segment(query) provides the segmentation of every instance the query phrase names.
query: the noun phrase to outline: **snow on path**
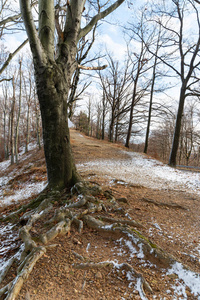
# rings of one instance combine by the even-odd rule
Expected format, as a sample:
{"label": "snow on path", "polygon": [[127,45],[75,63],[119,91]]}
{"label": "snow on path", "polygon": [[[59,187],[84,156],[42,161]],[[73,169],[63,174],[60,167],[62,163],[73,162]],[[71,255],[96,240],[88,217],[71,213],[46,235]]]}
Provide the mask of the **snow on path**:
{"label": "snow on path", "polygon": [[158,189],[169,189],[187,191],[195,193],[200,194],[200,173],[177,170],[170,167],[154,159],[148,159],[145,155],[138,153],[121,151],[129,155],[129,159],[125,159],[117,160],[114,159],[110,160],[99,160],[78,164],[77,166],[80,171],[84,170],[89,170],[94,172],[97,174],[102,174],[110,176],[111,179],[115,178],[119,180],[122,180],[128,183],[141,185],[146,187]]}

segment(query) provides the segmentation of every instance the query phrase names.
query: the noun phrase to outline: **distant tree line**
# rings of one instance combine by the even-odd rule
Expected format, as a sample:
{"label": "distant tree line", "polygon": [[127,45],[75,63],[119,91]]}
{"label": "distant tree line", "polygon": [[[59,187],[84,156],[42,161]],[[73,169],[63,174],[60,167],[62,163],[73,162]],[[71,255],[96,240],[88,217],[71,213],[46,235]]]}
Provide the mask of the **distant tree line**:
{"label": "distant tree line", "polygon": [[41,120],[38,101],[36,93],[36,89],[34,79],[33,65],[31,60],[24,61],[19,57],[18,64],[13,68],[8,68],[9,76],[11,79],[8,81],[6,80],[2,82],[2,94],[0,97],[0,109],[1,113],[0,124],[0,160],[11,158],[11,164],[18,163],[18,157],[19,149],[23,147],[25,152],[29,152],[29,143],[32,142],[37,143],[39,148],[41,148]]}
{"label": "distant tree line", "polygon": [[[119,60],[108,51],[104,54],[96,54],[89,57],[92,47],[95,42],[97,23],[93,28],[90,38],[86,39],[84,35],[80,39],[77,49],[76,57],[77,67],[72,76],[68,95],[66,108],[68,117],[72,119],[76,127],[87,134],[100,139],[107,139],[111,142],[122,142],[127,148],[134,147],[145,153],[152,154],[173,166],[177,164],[198,164],[199,156],[199,131],[198,127],[199,119],[199,82],[200,78],[199,67],[200,32],[199,11],[199,2],[194,0],[172,0],[170,1],[150,1],[135,14],[132,22],[127,23],[124,27],[125,38],[127,45],[127,52],[123,62]],[[9,53],[1,41],[0,56],[0,80],[2,88],[2,93],[0,97],[1,112],[0,133],[0,147],[1,159],[11,157],[11,163],[18,162],[18,151],[22,144],[27,152],[29,142],[32,138],[37,139],[38,147],[41,147],[41,121],[33,72],[32,63],[19,57],[15,67],[9,67],[10,61],[19,51],[26,42],[25,40],[13,53]],[[7,29],[12,26],[14,32],[22,29],[20,13],[14,13],[8,1],[2,1],[0,12],[0,22],[1,28],[0,37],[2,41]],[[94,70],[100,96],[89,95],[86,109],[77,114],[76,109],[79,100],[87,97],[91,81],[85,75],[86,70]],[[60,11],[64,7],[55,6],[55,25],[58,36],[61,42],[62,36],[61,28],[58,19],[62,18]],[[85,63],[105,60],[105,65],[96,67],[87,67]],[[13,14],[12,18],[8,17],[8,10]],[[37,2],[33,0],[32,7],[37,6]],[[188,23],[192,16],[193,24]]]}

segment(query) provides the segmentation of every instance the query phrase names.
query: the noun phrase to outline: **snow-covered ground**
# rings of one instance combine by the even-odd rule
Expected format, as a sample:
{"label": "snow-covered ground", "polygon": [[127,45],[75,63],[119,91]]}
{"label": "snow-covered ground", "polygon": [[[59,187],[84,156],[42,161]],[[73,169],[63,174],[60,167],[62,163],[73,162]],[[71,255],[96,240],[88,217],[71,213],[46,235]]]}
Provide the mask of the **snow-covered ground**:
{"label": "snow-covered ground", "polygon": [[[149,187],[156,189],[160,189],[184,191],[200,194],[200,173],[177,170],[170,167],[154,159],[150,159],[146,156],[142,154],[131,152],[125,152],[129,154],[129,159],[115,160],[117,159],[91,161],[80,164],[77,165],[78,170],[83,171],[85,170],[94,172],[96,174],[103,174],[104,176],[108,176],[108,179],[111,183],[114,178],[115,179],[124,181],[128,183]],[[11,180],[15,172],[9,174],[9,176],[4,176],[0,177],[0,206],[16,202],[29,197],[34,194],[43,190],[47,182],[31,183],[24,184],[20,190],[12,191],[12,194],[5,192],[8,181]],[[10,161],[5,161],[0,163],[0,170],[3,171],[10,165]],[[24,159],[28,156],[21,156],[20,159]]]}
{"label": "snow-covered ground", "polygon": [[129,159],[125,159],[117,160],[114,159],[110,160],[99,160],[87,162],[82,164],[78,164],[77,166],[80,171],[84,170],[89,170],[97,174],[101,174],[108,175],[111,181],[113,179],[122,180],[128,183],[141,185],[141,186],[154,188],[155,189],[165,189],[178,190],[196,193],[200,195],[200,173],[195,172],[183,171],[174,169],[154,159],[150,159],[146,156],[142,154],[133,152],[125,152],[129,154]]}

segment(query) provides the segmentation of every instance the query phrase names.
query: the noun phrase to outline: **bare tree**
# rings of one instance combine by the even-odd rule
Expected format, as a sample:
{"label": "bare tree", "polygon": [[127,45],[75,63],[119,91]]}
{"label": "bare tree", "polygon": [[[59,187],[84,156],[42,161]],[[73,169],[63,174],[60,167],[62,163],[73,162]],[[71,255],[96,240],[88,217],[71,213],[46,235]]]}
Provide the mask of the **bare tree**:
{"label": "bare tree", "polygon": [[20,0],[20,6],[33,57],[37,87],[37,91],[41,110],[43,129],[43,137],[48,176],[48,182],[51,187],[59,189],[65,187],[69,187],[75,183],[79,177],[77,173],[72,155],[67,118],[68,114],[68,98],[72,77],[77,67],[76,57],[77,53],[78,42],[91,31],[97,22],[111,13],[122,4],[124,0],[119,0],[114,3],[92,17],[85,27],[81,28],[81,21],[86,1],[71,1],[59,9],[65,16],[64,27],[60,22],[61,18],[56,25],[61,27],[57,30],[58,40],[56,51],[54,41],[55,25],[54,0],[47,1],[39,0],[39,27],[38,32],[35,26],[29,0]]}
{"label": "bare tree", "polygon": [[[131,85],[129,69],[129,61],[127,58],[122,65],[121,67],[119,61],[115,61],[111,54],[108,54],[108,60],[107,58],[108,66],[107,75],[103,75],[99,72],[99,76],[101,84],[103,95],[104,122],[105,124],[105,110],[108,102],[110,110],[109,133],[108,132],[109,141],[113,142],[114,140],[117,141],[118,135],[118,127],[120,118],[125,116],[123,115],[127,113],[129,104],[130,94],[130,85]],[[113,136],[115,132],[115,137]]]}
{"label": "bare tree", "polygon": [[[176,157],[178,151],[181,127],[181,123],[184,109],[185,99],[190,96],[193,96],[198,94],[196,87],[199,81],[199,77],[198,75],[200,62],[199,61],[200,37],[200,26],[199,11],[194,0],[183,1],[181,0],[173,0],[170,2],[165,2],[165,11],[163,7],[155,10],[155,22],[159,23],[165,31],[166,33],[164,52],[166,52],[167,46],[170,50],[171,56],[170,60],[162,57],[158,56],[159,60],[161,61],[174,72],[176,78],[179,78],[180,84],[179,102],[173,139],[172,147],[169,159],[169,165],[174,166],[176,165]],[[186,25],[187,21],[187,17],[193,13],[195,23],[196,33],[192,36],[188,34]],[[149,51],[153,54],[150,48]]]}
{"label": "bare tree", "polygon": [[129,148],[130,140],[132,132],[133,118],[133,111],[135,106],[148,92],[148,88],[150,84],[149,79],[142,83],[140,80],[145,77],[145,73],[146,73],[153,67],[149,63],[150,59],[148,49],[144,41],[144,37],[146,29],[144,25],[144,16],[143,11],[141,17],[137,25],[132,24],[129,30],[131,33],[131,40],[135,40],[135,41],[139,42],[139,49],[137,52],[133,51],[129,51],[129,56],[131,60],[132,64],[131,76],[133,84],[131,100],[130,112],[129,119],[128,129],[126,138],[125,147]]}
{"label": "bare tree", "polygon": [[158,52],[161,46],[161,27],[160,24],[157,31],[155,27],[153,30],[157,35],[155,43],[155,53],[152,71],[152,75],[150,87],[150,94],[149,105],[148,116],[146,132],[145,139],[144,153],[147,153],[148,147],[148,141],[150,132],[150,128],[151,122],[152,114],[153,98],[155,90],[155,85],[157,77],[157,69],[156,71],[158,64]]}

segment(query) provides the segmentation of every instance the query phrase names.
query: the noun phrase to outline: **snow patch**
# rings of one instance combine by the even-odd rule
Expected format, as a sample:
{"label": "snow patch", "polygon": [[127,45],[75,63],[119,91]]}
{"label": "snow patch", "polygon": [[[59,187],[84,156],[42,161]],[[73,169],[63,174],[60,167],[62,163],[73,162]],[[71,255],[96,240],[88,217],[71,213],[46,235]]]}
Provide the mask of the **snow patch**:
{"label": "snow patch", "polygon": [[180,279],[184,282],[183,283],[181,282],[180,281],[178,285],[174,287],[175,291],[178,295],[186,295],[186,298],[184,299],[187,299],[187,296],[185,290],[185,289],[187,285],[190,289],[192,294],[194,294],[194,296],[198,296],[198,300],[200,300],[200,276],[189,270],[185,269],[181,263],[176,262],[176,264],[175,262],[170,270],[169,268],[167,275],[173,274],[177,274],[179,279]]}
{"label": "snow patch", "polygon": [[200,194],[200,173],[194,172],[185,172],[178,170],[172,168],[154,159],[149,159],[144,155],[139,153],[122,151],[124,153],[128,154],[129,158],[125,159],[115,160],[116,159],[108,160],[97,160],[84,163],[76,165],[80,171],[81,170],[86,168],[91,171],[95,171],[95,173],[105,174],[110,176],[110,183],[112,184],[117,181],[113,178],[117,178],[118,182],[125,184],[128,183],[136,184],[152,188],[152,186],[156,189],[170,189],[194,192]]}
{"label": "snow patch", "polygon": [[[2,193],[0,195],[0,206],[3,206],[18,202],[24,199],[26,199],[40,192],[46,187],[47,183],[46,180],[45,182],[41,182],[35,183],[25,184],[24,187],[18,190],[14,191],[14,194],[12,195],[4,196],[3,194],[3,190]],[[5,185],[5,180],[4,183]],[[1,187],[1,182],[0,185]]]}

